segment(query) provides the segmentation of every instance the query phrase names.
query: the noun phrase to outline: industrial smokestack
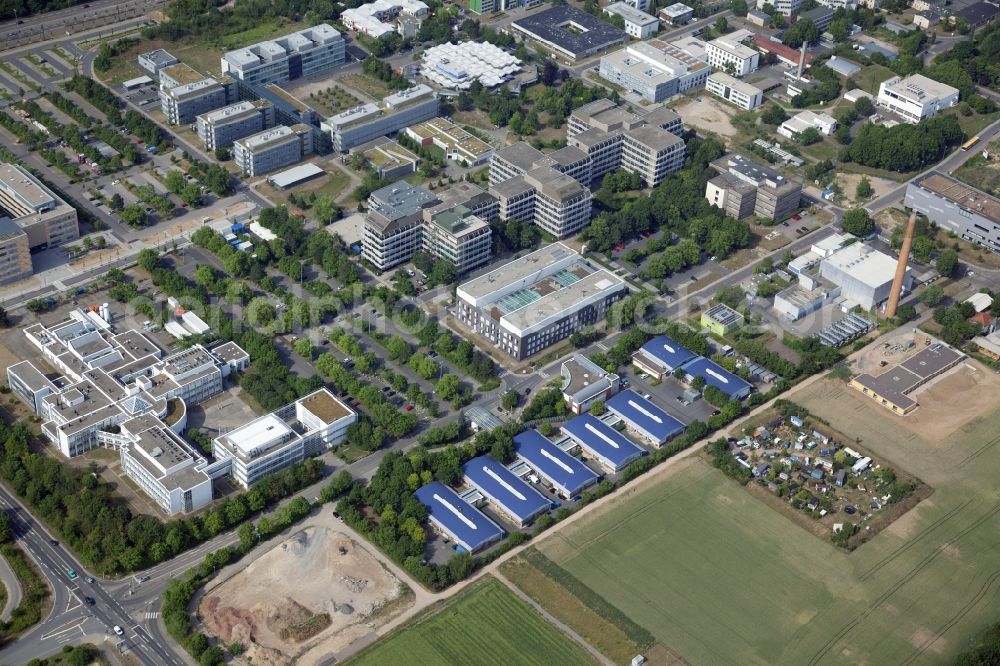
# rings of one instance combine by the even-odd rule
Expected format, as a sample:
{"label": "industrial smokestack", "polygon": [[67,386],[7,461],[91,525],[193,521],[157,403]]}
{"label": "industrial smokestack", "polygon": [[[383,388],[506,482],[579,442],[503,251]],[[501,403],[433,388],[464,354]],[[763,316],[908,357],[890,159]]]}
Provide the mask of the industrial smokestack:
{"label": "industrial smokestack", "polygon": [[895,316],[901,293],[910,252],[915,233],[916,215],[916,211],[912,211],[909,218],[902,242],[896,271],[890,292],[885,314],[888,319]]}
{"label": "industrial smokestack", "polygon": [[807,42],[803,42],[801,46],[800,54],[800,58],[798,66],[797,78],[801,80],[803,73],[805,63]]}

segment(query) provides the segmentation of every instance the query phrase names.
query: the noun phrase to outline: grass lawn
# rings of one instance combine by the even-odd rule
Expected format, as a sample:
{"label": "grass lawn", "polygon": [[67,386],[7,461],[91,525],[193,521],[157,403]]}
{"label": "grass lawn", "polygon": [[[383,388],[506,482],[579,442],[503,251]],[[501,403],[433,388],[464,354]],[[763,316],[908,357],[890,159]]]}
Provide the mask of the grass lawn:
{"label": "grass lawn", "polygon": [[986,127],[996,121],[1000,116],[1000,111],[987,114],[982,114],[974,113],[969,116],[965,116],[960,113],[957,108],[946,110],[944,113],[954,115],[957,119],[964,133],[969,137],[975,136]]}
{"label": "grass lawn", "polygon": [[381,80],[367,74],[360,73],[349,75],[339,79],[339,83],[343,86],[361,93],[375,100],[380,100],[394,92]]}
{"label": "grass lawn", "polygon": [[870,65],[862,69],[851,77],[857,85],[858,88],[874,96],[877,95],[880,83],[896,75],[890,69],[881,65]]}
{"label": "grass lawn", "polygon": [[575,666],[594,662],[590,655],[553,627],[495,578],[488,579],[458,594],[437,611],[409,623],[348,662],[357,666],[391,664],[419,664],[423,666],[466,664],[506,666],[510,664],[548,666]]}
{"label": "grass lawn", "polygon": [[799,149],[802,154],[817,161],[829,160],[836,160],[839,152],[839,144],[831,136],[808,146],[799,145]]}
{"label": "grass lawn", "polygon": [[1000,561],[996,554],[996,535],[1000,529],[1000,500],[994,483],[1000,468],[1000,408],[972,420],[941,441],[928,441],[868,399],[838,382],[818,382],[790,396],[849,437],[860,437],[864,446],[928,483],[936,492],[852,554],[846,553],[800,529],[698,457],[683,462],[671,476],[554,533],[535,547],[691,663],[731,664],[946,663],[996,618],[1000,601]]}

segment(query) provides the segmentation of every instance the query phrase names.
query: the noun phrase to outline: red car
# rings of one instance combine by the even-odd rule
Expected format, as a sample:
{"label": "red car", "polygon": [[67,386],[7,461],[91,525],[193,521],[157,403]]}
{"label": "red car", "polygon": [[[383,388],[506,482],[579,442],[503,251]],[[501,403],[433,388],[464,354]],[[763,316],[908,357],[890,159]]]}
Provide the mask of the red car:
{"label": "red car", "polygon": [[414,405],[412,404],[406,404],[404,408],[407,412],[413,411],[414,407]]}
{"label": "red car", "polygon": [[792,219],[796,221],[800,221],[801,220],[801,216],[797,214],[793,214],[792,217]]}
{"label": "red car", "polygon": [[642,232],[642,237],[645,238],[649,238],[652,234],[652,232],[647,230],[647,231]]}

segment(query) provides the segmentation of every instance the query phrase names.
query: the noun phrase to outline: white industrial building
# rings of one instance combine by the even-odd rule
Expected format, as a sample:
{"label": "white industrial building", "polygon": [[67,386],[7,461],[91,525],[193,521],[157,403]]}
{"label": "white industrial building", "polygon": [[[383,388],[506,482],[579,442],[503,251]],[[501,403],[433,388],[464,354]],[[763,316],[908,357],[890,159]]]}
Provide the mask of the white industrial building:
{"label": "white industrial building", "polygon": [[532,355],[603,319],[609,307],[628,293],[627,285],[620,277],[586,259],[561,243],[554,243],[510,262],[488,273],[460,285],[457,290],[459,320],[477,334],[486,338],[498,349],[518,360]]}
{"label": "white industrial building", "polygon": [[625,2],[618,1],[604,7],[603,12],[609,15],[618,16],[623,19],[626,33],[630,36],[637,39],[645,39],[654,35],[659,31],[659,19]]}
{"label": "white industrial building", "polygon": [[755,86],[744,82],[724,72],[714,72],[706,78],[706,91],[719,97],[745,110],[752,110],[760,106],[763,101],[763,91]]}
{"label": "white industrial building", "polygon": [[237,140],[233,144],[233,160],[244,175],[257,176],[294,164],[313,152],[313,135],[311,126],[303,124],[290,126],[280,125]]}
{"label": "white industrial building", "polygon": [[738,78],[742,77],[756,70],[759,65],[759,52],[743,43],[753,37],[753,33],[743,28],[705,43],[705,49],[709,64],[715,69],[729,73]]}
{"label": "white industrial building", "polygon": [[602,78],[638,94],[648,101],[656,103],[664,102],[675,95],[703,86],[711,71],[707,64],[676,47],[658,39],[631,45],[601,57],[599,72]]}
{"label": "white industrial building", "polygon": [[340,444],[346,438],[348,428],[357,421],[357,414],[328,390],[322,388],[281,408],[213,439],[213,454],[219,464],[230,466],[229,473],[244,488],[251,486],[267,474],[273,473]]}
{"label": "white industrial building", "polygon": [[221,71],[234,77],[249,85],[278,84],[331,69],[344,63],[346,58],[344,38],[339,31],[324,23],[278,38],[227,52],[221,58]]}
{"label": "white industrial building", "polygon": [[334,151],[343,153],[379,137],[390,135],[407,127],[437,117],[439,112],[439,104],[436,92],[427,85],[419,84],[411,88],[388,95],[378,103],[368,103],[344,111],[328,118],[321,123],[321,128],[330,133]]}
{"label": "white industrial building", "polygon": [[378,38],[397,31],[395,19],[400,16],[422,17],[429,13],[429,6],[420,0],[376,0],[354,8],[345,9],[340,15],[341,22],[350,30],[362,33],[373,38]]}
{"label": "white industrial building", "polygon": [[510,80],[521,70],[523,62],[506,51],[490,43],[465,41],[455,44],[447,43],[432,47],[423,52],[421,74],[426,78],[439,86],[455,90],[466,90],[471,86],[473,81],[479,81],[485,88],[494,88]]}
{"label": "white industrial building", "polygon": [[909,123],[917,123],[936,114],[940,110],[957,105],[959,98],[959,91],[955,88],[936,81],[920,74],[914,74],[905,78],[893,77],[881,83],[876,101],[878,106],[891,112]]}
{"label": "white industrial building", "polygon": [[811,127],[815,129],[822,134],[829,136],[837,129],[837,121],[831,116],[825,113],[818,113],[806,110],[799,113],[785,121],[777,128],[777,132],[783,136],[792,139],[796,139],[800,133]]}

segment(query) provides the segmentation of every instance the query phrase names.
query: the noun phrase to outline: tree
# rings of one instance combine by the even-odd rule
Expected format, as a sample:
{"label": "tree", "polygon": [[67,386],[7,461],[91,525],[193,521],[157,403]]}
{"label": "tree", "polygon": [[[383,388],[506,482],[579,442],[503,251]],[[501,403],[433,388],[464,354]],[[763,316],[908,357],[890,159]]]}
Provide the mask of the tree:
{"label": "tree", "polygon": [[945,249],[940,252],[936,260],[936,268],[939,274],[943,277],[953,277],[958,266],[958,257],[957,252],[953,249]]}
{"label": "tree", "polygon": [[458,395],[460,390],[460,379],[455,375],[450,373],[442,376],[438,381],[436,387],[437,393],[442,400],[450,401]]}
{"label": "tree", "polygon": [[116,192],[111,198],[110,205],[111,209],[117,211],[121,211],[124,207],[124,201],[121,195]]}
{"label": "tree", "polygon": [[797,49],[804,43],[813,44],[818,43],[820,36],[820,32],[812,20],[807,18],[805,19],[800,18],[786,30],[782,36],[782,43],[787,46]]}
{"label": "tree", "polygon": [[215,158],[219,161],[226,161],[230,159],[230,151],[226,148],[221,146],[216,148],[214,152]]}
{"label": "tree", "polygon": [[317,196],[313,203],[313,212],[316,219],[323,224],[328,224],[338,217],[340,212],[333,197],[325,193]]}
{"label": "tree", "polygon": [[133,204],[123,208],[119,213],[122,222],[130,226],[137,227],[142,226],[146,220],[146,213],[142,206],[138,204]]}
{"label": "tree", "polygon": [[871,98],[864,96],[860,96],[855,102],[854,108],[859,115],[863,117],[870,115],[874,107]]}
{"label": "tree", "polygon": [[789,118],[783,108],[776,104],[771,104],[761,113],[761,120],[766,123],[772,125],[779,125]]}
{"label": "tree", "polygon": [[705,378],[701,376],[697,376],[692,379],[691,384],[691,388],[695,390],[701,390],[705,388],[706,382]]}
{"label": "tree", "polygon": [[797,141],[802,145],[810,145],[818,142],[822,140],[822,137],[819,132],[815,127],[808,127],[797,135]]}
{"label": "tree", "polygon": [[746,0],[732,0],[731,9],[734,15],[739,16],[746,16],[748,10],[748,6]]}
{"label": "tree", "polygon": [[855,198],[860,201],[866,200],[873,195],[873,190],[870,181],[867,177],[862,177],[856,187]]}
{"label": "tree", "polygon": [[501,405],[503,409],[509,412],[515,409],[518,405],[520,401],[520,394],[515,390],[511,389],[504,393],[501,399]]}
{"label": "tree", "polygon": [[896,318],[901,324],[911,320],[916,316],[916,310],[913,305],[907,303],[899,306],[896,314]]}
{"label": "tree", "polygon": [[714,30],[718,33],[722,34],[727,32],[729,28],[728,23],[725,17],[719,17],[714,24]]}
{"label": "tree", "polygon": [[306,359],[311,360],[312,358],[313,348],[312,344],[308,338],[302,338],[295,342],[294,349],[296,354]]}
{"label": "tree", "polygon": [[828,29],[835,42],[845,42],[849,37],[852,23],[850,19],[845,17],[845,18],[833,20]]}
{"label": "tree", "polygon": [[919,297],[921,302],[929,307],[934,307],[941,303],[945,295],[943,287],[939,284],[935,283],[926,287]]}
{"label": "tree", "polygon": [[842,227],[845,232],[861,237],[868,236],[874,231],[875,225],[867,210],[860,208],[847,211],[844,215],[842,222]]}
{"label": "tree", "polygon": [[189,183],[182,188],[179,194],[181,201],[191,207],[197,207],[201,201],[201,189],[196,183]]}

